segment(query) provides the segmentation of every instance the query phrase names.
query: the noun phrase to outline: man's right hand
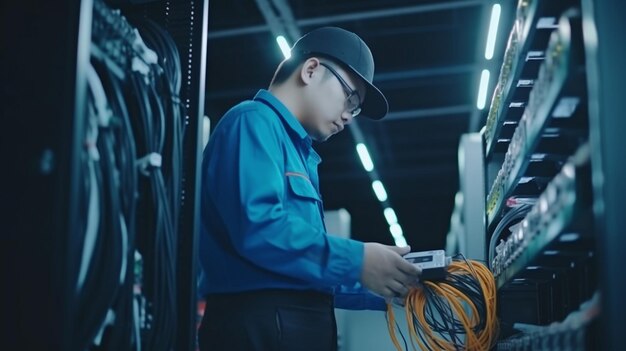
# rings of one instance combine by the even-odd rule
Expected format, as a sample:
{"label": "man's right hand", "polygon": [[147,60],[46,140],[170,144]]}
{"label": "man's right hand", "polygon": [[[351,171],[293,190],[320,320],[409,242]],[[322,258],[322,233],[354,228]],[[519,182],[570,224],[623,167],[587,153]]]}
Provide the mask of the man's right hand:
{"label": "man's right hand", "polygon": [[405,260],[402,256],[410,252],[410,247],[405,247],[389,246],[376,243],[364,243],[364,253],[363,266],[361,274],[361,281],[362,285],[378,295],[389,298],[406,296],[410,287],[415,285],[421,272],[417,267]]}

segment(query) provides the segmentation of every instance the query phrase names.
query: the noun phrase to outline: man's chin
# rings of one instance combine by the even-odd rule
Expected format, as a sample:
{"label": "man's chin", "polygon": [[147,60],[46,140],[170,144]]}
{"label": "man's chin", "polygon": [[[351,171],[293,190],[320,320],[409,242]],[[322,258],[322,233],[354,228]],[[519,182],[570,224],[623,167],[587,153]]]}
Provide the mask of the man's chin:
{"label": "man's chin", "polygon": [[317,142],[324,142],[334,135],[333,133],[329,133],[327,134],[320,134],[313,136],[311,136],[312,139]]}

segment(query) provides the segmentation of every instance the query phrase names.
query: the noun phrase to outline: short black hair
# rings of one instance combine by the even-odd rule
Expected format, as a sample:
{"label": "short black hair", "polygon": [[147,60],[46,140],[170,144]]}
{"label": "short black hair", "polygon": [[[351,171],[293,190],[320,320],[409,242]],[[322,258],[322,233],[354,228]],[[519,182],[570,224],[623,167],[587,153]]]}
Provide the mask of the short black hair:
{"label": "short black hair", "polygon": [[307,60],[312,57],[316,57],[320,59],[325,61],[329,61],[336,65],[340,65],[333,59],[327,56],[313,53],[308,53],[304,54],[291,55],[293,56],[281,62],[281,63],[278,67],[270,84],[270,86],[284,83],[300,66],[303,63]]}
{"label": "short black hair", "polygon": [[276,71],[270,85],[282,84],[292,75],[301,64],[314,55],[309,54],[307,55],[293,55],[288,59],[281,62]]}

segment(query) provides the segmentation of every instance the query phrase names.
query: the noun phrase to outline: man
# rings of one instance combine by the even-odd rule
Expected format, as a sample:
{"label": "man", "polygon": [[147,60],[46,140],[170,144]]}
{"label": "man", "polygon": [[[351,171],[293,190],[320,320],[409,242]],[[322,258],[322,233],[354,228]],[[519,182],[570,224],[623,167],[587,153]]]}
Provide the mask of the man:
{"label": "man", "polygon": [[293,45],[291,58],[280,63],[268,90],[260,90],[252,101],[243,102],[228,111],[216,127],[204,152],[202,174],[200,258],[203,271],[199,291],[207,300],[204,318],[198,335],[201,350],[336,350],[336,329],[334,307],[360,309],[384,309],[384,299],[405,296],[409,286],[417,281],[419,270],[402,258],[410,249],[356,241],[327,235],[324,225],[317,166],[321,160],[312,147],[312,141],[322,142],[342,130],[359,114],[375,119],[383,118],[388,109],[386,99],[372,83],[374,64],[370,48],[355,34],[332,26],[311,31]]}

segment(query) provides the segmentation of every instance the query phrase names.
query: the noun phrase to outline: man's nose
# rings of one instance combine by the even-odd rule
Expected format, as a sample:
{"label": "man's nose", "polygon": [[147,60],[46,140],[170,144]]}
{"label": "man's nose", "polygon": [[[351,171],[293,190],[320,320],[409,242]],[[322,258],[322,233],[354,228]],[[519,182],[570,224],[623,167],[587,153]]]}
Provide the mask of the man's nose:
{"label": "man's nose", "polygon": [[344,123],[344,125],[348,125],[348,124],[352,123],[353,119],[352,113],[349,111],[344,111],[341,116],[342,120]]}

